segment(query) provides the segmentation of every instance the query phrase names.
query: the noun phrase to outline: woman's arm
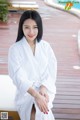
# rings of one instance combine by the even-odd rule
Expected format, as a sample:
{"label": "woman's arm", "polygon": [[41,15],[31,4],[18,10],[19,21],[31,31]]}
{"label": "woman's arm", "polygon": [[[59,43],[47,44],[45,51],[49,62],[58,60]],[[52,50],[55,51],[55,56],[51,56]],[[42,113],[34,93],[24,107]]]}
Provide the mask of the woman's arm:
{"label": "woman's arm", "polygon": [[28,80],[27,74],[23,67],[22,68],[22,64],[24,64],[20,55],[17,47],[13,46],[11,46],[9,50],[8,59],[8,69],[9,75],[13,81],[13,82],[16,86],[18,90],[19,90],[21,94],[25,94],[26,92],[29,88],[30,87],[34,84],[32,82]]}
{"label": "woman's arm", "polygon": [[57,73],[57,61],[53,51],[50,45],[48,44],[45,45],[46,55],[48,59],[48,63],[43,75],[42,77],[41,75],[41,81],[42,79],[41,85],[45,86],[49,92],[51,92],[53,94],[57,93],[56,92],[56,88],[55,84]]}

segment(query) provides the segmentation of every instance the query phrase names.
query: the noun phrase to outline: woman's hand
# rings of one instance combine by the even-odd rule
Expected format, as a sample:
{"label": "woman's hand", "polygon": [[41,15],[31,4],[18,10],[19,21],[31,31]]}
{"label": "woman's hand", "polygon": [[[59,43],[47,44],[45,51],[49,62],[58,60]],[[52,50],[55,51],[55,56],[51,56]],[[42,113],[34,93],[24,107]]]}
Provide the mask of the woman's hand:
{"label": "woman's hand", "polygon": [[48,114],[48,106],[46,100],[45,102],[45,97],[38,93],[35,98],[35,100],[41,112],[45,113],[43,114]]}
{"label": "woman's hand", "polygon": [[48,96],[46,87],[42,85],[40,88],[39,93],[43,96],[45,97],[46,102],[49,102],[49,96]]}
{"label": "woman's hand", "polygon": [[[40,111],[44,113],[44,114],[48,114],[48,104],[46,100],[47,96],[46,98],[43,94],[42,96],[41,93],[40,93],[31,87],[30,87],[27,92],[33,96],[36,102],[38,107],[39,107]],[[43,93],[43,90],[42,91]]]}

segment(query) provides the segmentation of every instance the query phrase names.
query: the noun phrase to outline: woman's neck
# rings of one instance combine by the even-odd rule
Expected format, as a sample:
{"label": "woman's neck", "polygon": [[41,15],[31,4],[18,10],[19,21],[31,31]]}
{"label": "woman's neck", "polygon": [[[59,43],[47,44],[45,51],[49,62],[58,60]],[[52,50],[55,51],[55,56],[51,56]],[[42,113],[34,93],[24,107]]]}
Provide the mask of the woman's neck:
{"label": "woman's neck", "polygon": [[27,40],[28,44],[32,47],[36,44],[36,40],[32,41]]}
{"label": "woman's neck", "polygon": [[30,46],[32,50],[33,54],[34,56],[35,54],[35,53],[36,41],[33,41],[29,42],[28,40],[28,43]]}

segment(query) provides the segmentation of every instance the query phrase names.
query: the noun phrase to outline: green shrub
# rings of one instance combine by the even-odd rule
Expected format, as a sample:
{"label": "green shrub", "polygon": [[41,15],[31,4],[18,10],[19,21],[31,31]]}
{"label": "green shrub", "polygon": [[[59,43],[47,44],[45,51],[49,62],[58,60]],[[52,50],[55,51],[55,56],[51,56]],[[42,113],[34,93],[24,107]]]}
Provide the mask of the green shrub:
{"label": "green shrub", "polygon": [[9,2],[6,0],[0,0],[0,21],[6,22],[8,18],[8,10]]}

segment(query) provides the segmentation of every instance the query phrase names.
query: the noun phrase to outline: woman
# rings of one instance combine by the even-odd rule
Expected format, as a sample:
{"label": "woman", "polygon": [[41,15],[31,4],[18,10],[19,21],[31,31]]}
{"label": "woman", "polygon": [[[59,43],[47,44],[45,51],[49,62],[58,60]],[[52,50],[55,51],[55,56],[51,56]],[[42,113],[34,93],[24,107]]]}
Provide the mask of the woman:
{"label": "woman", "polygon": [[51,110],[52,106],[52,103],[54,99],[56,91],[55,83],[57,70],[57,64],[55,56],[52,49],[49,44],[46,41],[42,40],[43,29],[42,24],[42,20],[38,12],[34,10],[28,10],[23,13],[20,19],[17,38],[16,43],[15,43],[10,47],[9,52],[8,66],[9,74],[17,88],[17,92],[16,96],[15,101],[16,106],[21,119],[22,120],[54,120],[54,117]]}

